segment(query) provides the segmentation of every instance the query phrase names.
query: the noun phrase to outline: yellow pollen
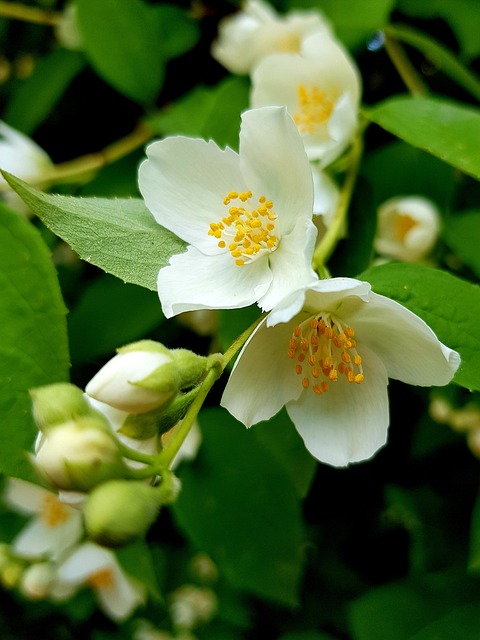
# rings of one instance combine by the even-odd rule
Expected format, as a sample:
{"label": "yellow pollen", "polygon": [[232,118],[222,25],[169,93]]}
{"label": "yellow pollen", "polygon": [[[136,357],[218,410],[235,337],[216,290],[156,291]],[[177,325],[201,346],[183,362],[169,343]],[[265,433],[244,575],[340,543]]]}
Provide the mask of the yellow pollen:
{"label": "yellow pollen", "polygon": [[46,526],[50,528],[54,528],[64,523],[69,520],[70,514],[67,506],[60,502],[60,500],[54,494],[45,494],[42,501],[43,502],[42,507],[40,512],[40,516]]}
{"label": "yellow pollen", "polygon": [[295,373],[302,376],[302,387],[306,389],[311,388],[316,395],[321,395],[329,390],[332,383],[337,384],[341,382],[361,384],[364,379],[362,364],[362,358],[356,351],[356,341],[352,339],[355,334],[353,327],[344,325],[342,321],[328,311],[306,319],[294,328],[292,335],[288,343],[287,353],[289,358],[293,360]]}
{"label": "yellow pollen", "polygon": [[394,236],[397,241],[403,242],[408,233],[416,226],[417,226],[417,222],[411,218],[408,214],[399,213],[395,216],[394,225]]}
{"label": "yellow pollen", "polygon": [[319,127],[324,125],[329,121],[335,106],[335,98],[329,95],[314,85],[308,87],[302,84],[297,87],[298,111],[294,114],[293,118],[301,134],[310,134],[315,132]]}
{"label": "yellow pollen", "polygon": [[114,578],[113,571],[109,568],[103,568],[92,574],[89,578],[88,582],[91,587],[95,589],[113,589],[115,583]]}
{"label": "yellow pollen", "polygon": [[223,199],[223,204],[228,207],[228,216],[223,217],[219,222],[210,222],[208,234],[218,240],[217,245],[220,249],[228,248],[237,265],[242,266],[254,260],[260,255],[273,252],[278,248],[279,238],[275,234],[277,215],[273,209],[273,202],[269,200],[263,194],[258,198],[257,203],[249,203],[253,196],[251,191],[237,192],[232,190]]}

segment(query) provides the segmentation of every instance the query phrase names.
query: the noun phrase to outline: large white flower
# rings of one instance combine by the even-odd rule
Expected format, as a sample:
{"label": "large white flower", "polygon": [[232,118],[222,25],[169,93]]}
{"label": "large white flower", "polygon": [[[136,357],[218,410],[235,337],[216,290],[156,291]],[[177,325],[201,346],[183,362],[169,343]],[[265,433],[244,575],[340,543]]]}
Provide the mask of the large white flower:
{"label": "large white flower", "polygon": [[424,321],[401,305],[383,296],[373,293],[368,283],[348,278],[334,278],[317,282],[291,295],[278,305],[256,329],[240,354],[226,387],[221,404],[247,427],[271,417],[284,406],[313,457],[335,466],[342,466],[369,458],[385,443],[389,421],[387,388],[388,377],[419,386],[444,385],[449,383],[460,363],[459,355],[442,344]]}
{"label": "large white flower", "polygon": [[218,36],[212,46],[212,56],[231,72],[241,74],[248,74],[262,58],[274,52],[299,52],[303,39],[308,35],[315,32],[330,33],[330,27],[322,14],[318,11],[292,11],[283,16],[279,14],[267,3],[260,0],[246,0],[242,10],[225,18],[219,23]]}
{"label": "large white flower", "polygon": [[382,203],[378,209],[378,221],[377,234],[375,240],[375,249],[382,256],[408,262],[415,262],[420,261],[426,257],[437,241],[440,229],[440,215],[436,206],[432,201],[420,196],[397,196]]}
{"label": "large white flower", "polygon": [[323,166],[327,166],[341,154],[354,137],[357,126],[357,119],[361,90],[361,79],[355,63],[348,53],[338,41],[328,35],[316,33],[305,39],[300,53],[279,53],[268,56],[257,66],[252,75],[251,107],[257,108],[267,105],[286,105],[302,136],[308,156],[312,160],[319,160]]}
{"label": "large white flower", "polygon": [[269,310],[286,295],[304,285],[315,277],[310,265],[317,231],[312,223],[313,195],[312,174],[302,141],[291,118],[284,107],[267,107],[245,112],[242,117],[239,155],[229,148],[222,150],[213,142],[177,136],[153,143],[147,148],[148,160],[144,161],[139,170],[139,186],[147,206],[157,221],[189,244],[186,252],[172,257],[168,266],[159,271],[158,290],[164,313],[168,317],[190,310],[210,308],[240,308],[256,302],[265,310]]}
{"label": "large white flower", "polygon": [[130,578],[123,570],[119,564],[114,553],[107,549],[93,543],[85,543],[76,549],[63,563],[58,569],[57,576],[58,585],[57,590],[60,595],[60,586],[64,587],[66,594],[69,588],[85,586],[89,586],[95,590],[102,610],[111,618],[117,622],[126,619],[138,605],[145,602],[146,594],[144,586]]}
{"label": "large white flower", "polygon": [[18,479],[10,478],[7,483],[4,500],[11,508],[20,513],[33,516],[26,526],[22,529],[12,543],[12,547],[15,553],[26,558],[36,558],[47,556],[53,559],[57,559],[81,540],[83,533],[82,515],[79,511],[61,502],[57,495],[39,486]]}
{"label": "large white flower", "polygon": [[[24,180],[37,180],[42,178],[53,168],[53,163],[45,151],[32,140],[19,131],[15,130],[4,122],[0,120],[0,169],[7,171]],[[11,207],[24,209],[25,207],[19,197],[10,189],[6,190],[7,183],[0,174],[0,194]]]}

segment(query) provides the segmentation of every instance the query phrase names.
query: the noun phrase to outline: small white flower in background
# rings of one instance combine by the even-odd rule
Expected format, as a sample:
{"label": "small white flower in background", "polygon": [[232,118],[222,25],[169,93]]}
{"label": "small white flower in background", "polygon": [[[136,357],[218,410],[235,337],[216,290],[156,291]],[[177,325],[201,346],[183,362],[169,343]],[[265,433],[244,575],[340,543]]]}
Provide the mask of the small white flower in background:
{"label": "small white flower in background", "polygon": [[157,221],[189,244],[186,252],[172,257],[168,266],[161,269],[158,278],[158,291],[164,313],[168,317],[190,310],[212,308],[240,308],[256,302],[265,310],[269,310],[284,296],[315,278],[311,265],[316,233],[312,220],[313,200],[312,172],[300,137],[293,121],[284,107],[268,107],[245,112],[242,117],[239,155],[229,148],[222,150],[213,142],[177,136],[153,143],[147,149],[148,160],[144,161],[139,170],[139,187],[147,206]]}
{"label": "small white flower in background", "polygon": [[218,29],[218,37],[213,43],[211,52],[213,57],[231,72],[239,74],[249,74],[257,63],[269,54],[276,52],[296,52],[300,50],[303,39],[308,35],[315,32],[330,34],[330,26],[323,16],[319,11],[292,11],[284,15],[280,15],[267,3],[260,0],[246,0],[242,9],[238,12],[221,20]]}
{"label": "small white flower in background", "polygon": [[127,618],[137,606],[144,603],[146,599],[145,587],[126,574],[119,564],[114,553],[93,543],[84,543],[76,549],[60,566],[57,574],[59,583],[71,588],[75,587],[88,586],[95,590],[100,605],[105,614],[115,621],[121,621]]}
{"label": "small white flower in background", "polygon": [[314,34],[305,39],[300,53],[273,54],[264,59],[253,72],[250,102],[251,107],[256,108],[268,105],[286,105],[295,122],[304,142],[307,154],[310,160],[319,160],[323,168],[339,157],[354,137],[357,127],[358,112],[361,92],[361,79],[354,61],[338,40],[323,34]]}
{"label": "small white flower in background", "polygon": [[81,34],[78,26],[77,7],[75,3],[69,3],[64,8],[61,14],[58,22],[55,26],[55,35],[59,44],[68,49],[73,50],[83,50],[83,43]]}
{"label": "small white flower in background", "polygon": [[284,406],[311,454],[321,461],[336,466],[343,466],[369,458],[386,442],[389,420],[387,386],[389,377],[412,385],[441,386],[450,382],[460,363],[459,355],[441,343],[426,323],[413,313],[390,299],[372,292],[369,283],[347,278],[334,278],[319,281],[291,295],[278,305],[256,329],[238,357],[220,403],[247,427],[271,417]]}
{"label": "small white flower in background", "polygon": [[7,483],[4,500],[9,507],[20,513],[33,516],[29,522],[20,532],[12,543],[12,549],[18,555],[27,559],[46,557],[57,559],[78,543],[83,534],[82,515],[79,511],[61,502],[57,495],[41,487],[19,479],[10,478]]}
{"label": "small white flower in background", "polygon": [[169,607],[172,620],[176,629],[192,629],[200,624],[208,622],[216,613],[218,606],[217,598],[213,590],[207,587],[200,587],[186,583],[170,594],[169,601]]}
{"label": "small white flower in background", "polygon": [[[53,164],[46,152],[27,136],[11,127],[4,122],[0,120],[0,168],[26,181],[32,180],[39,181],[52,170]],[[0,198],[5,200],[10,206],[22,212],[28,210],[21,200],[8,186],[4,178],[0,174]]]}
{"label": "small white flower in background", "polygon": [[385,202],[378,207],[378,226],[374,245],[376,252],[382,256],[407,262],[417,262],[425,258],[433,248],[438,238],[440,227],[440,215],[438,209],[434,203],[428,199],[420,196],[393,197]]}

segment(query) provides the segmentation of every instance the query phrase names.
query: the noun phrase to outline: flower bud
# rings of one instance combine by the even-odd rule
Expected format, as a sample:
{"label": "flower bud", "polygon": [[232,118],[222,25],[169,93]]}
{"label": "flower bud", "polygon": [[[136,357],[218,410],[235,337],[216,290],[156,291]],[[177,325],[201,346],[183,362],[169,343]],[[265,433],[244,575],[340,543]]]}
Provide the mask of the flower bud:
{"label": "flower bud", "polygon": [[180,384],[178,369],[168,349],[160,344],[152,341],[144,340],[118,349],[118,353],[97,373],[87,385],[85,390],[88,395],[99,401],[126,412],[136,414],[148,412],[166,406],[173,398],[179,390]]}
{"label": "flower bud", "polygon": [[126,473],[126,467],[118,447],[102,419],[91,417],[85,417],[77,420],[64,423],[51,430],[36,455],[35,462],[37,469],[45,479],[60,490],[87,491],[99,483],[109,479],[123,477]]}
{"label": "flower bud", "polygon": [[95,488],[88,497],[84,509],[84,518],[86,531],[91,538],[100,545],[110,547],[118,547],[127,544],[145,533],[156,518],[163,500],[161,494],[158,489],[142,482],[125,480],[110,480]]}
{"label": "flower bud", "polygon": [[31,600],[38,600],[46,598],[49,595],[51,586],[54,580],[55,572],[53,565],[48,562],[41,562],[30,565],[24,572],[20,580],[20,589],[24,596]]}
{"label": "flower bud", "polygon": [[56,383],[32,389],[29,391],[32,401],[32,407],[33,417],[38,428],[42,431],[47,431],[50,427],[64,423],[82,416],[94,414],[92,409],[85,398],[82,390],[74,385],[69,383]]}

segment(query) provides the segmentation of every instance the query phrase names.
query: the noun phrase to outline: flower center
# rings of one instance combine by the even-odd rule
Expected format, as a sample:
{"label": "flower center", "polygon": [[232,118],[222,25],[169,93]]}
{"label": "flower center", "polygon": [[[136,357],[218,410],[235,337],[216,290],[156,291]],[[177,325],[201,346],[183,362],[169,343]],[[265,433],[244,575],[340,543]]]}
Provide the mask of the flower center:
{"label": "flower center", "polygon": [[90,575],[88,582],[91,587],[95,589],[113,589],[114,585],[114,578],[112,570],[109,568],[104,568],[97,571]]}
{"label": "flower center", "polygon": [[273,210],[273,202],[268,200],[264,196],[260,196],[255,208],[245,206],[252,198],[252,193],[248,191],[240,193],[232,191],[224,198],[223,203],[228,209],[228,215],[224,216],[219,222],[211,223],[208,234],[218,239],[218,245],[221,249],[228,247],[236,265],[241,266],[256,259],[260,254],[273,252],[277,248],[279,241],[278,237],[274,234],[277,215]]}
{"label": "flower center", "polygon": [[47,527],[54,528],[69,520],[70,514],[66,505],[62,504],[57,497],[51,494],[45,494],[40,514],[41,518]]}
{"label": "flower center", "polygon": [[298,106],[298,110],[293,117],[298,129],[301,134],[310,134],[316,131],[317,128],[327,123],[334,109],[335,103],[325,92],[320,90],[317,86],[311,86],[299,85],[297,88]]}
{"label": "flower center", "polygon": [[403,242],[408,233],[418,224],[412,217],[407,214],[402,213],[398,213],[395,217],[394,228],[394,234],[396,241]]}
{"label": "flower center", "polygon": [[344,376],[348,382],[360,384],[364,379],[361,356],[356,351],[355,331],[352,327],[342,325],[340,321],[329,313],[323,313],[308,318],[295,328],[289,343],[288,356],[295,361],[295,370],[297,375],[302,376],[302,385],[305,390],[311,386],[314,393],[320,395],[328,391],[330,383],[338,382],[339,376]]}

